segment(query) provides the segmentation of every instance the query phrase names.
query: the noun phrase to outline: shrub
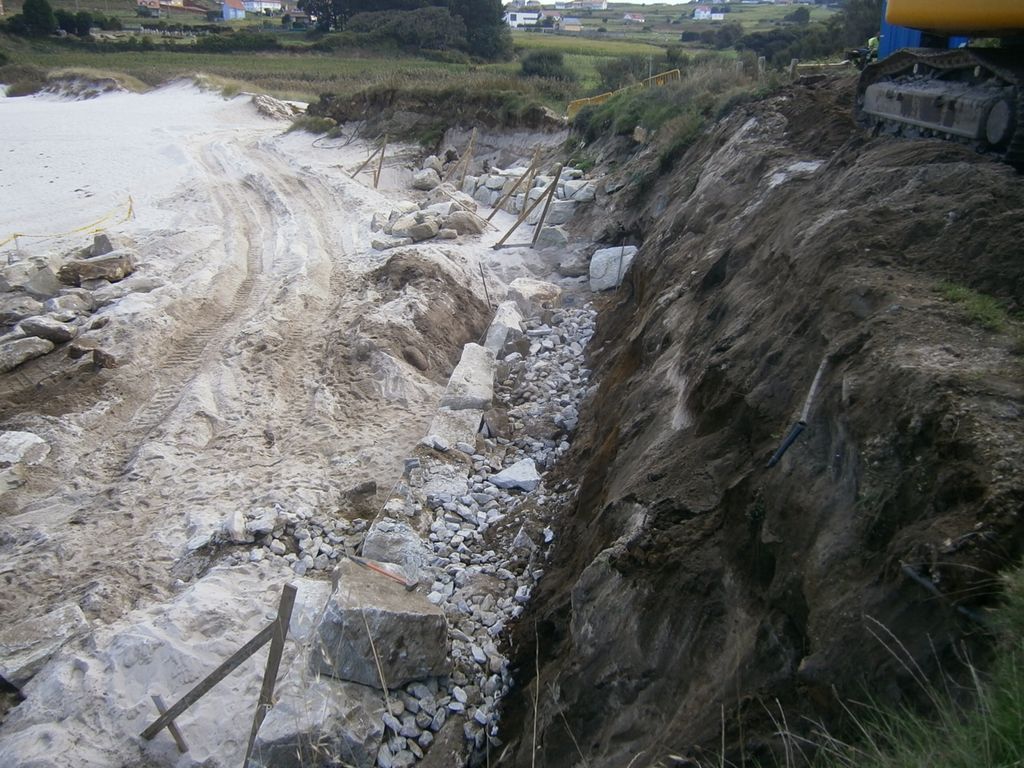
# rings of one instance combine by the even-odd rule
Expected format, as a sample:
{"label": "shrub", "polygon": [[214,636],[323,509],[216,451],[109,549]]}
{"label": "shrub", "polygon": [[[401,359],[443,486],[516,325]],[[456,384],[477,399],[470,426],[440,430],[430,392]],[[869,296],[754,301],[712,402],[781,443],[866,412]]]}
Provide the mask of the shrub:
{"label": "shrub", "polygon": [[651,64],[648,58],[635,55],[611,59],[607,59],[596,65],[602,90],[612,91],[641,80],[649,76]]}
{"label": "shrub", "polygon": [[409,11],[384,11],[355,14],[349,21],[346,27],[347,32],[358,34],[371,35],[377,40],[387,40],[402,48],[444,50],[450,48],[465,48],[467,44],[465,25],[460,18],[453,18],[444,7],[428,7]]}
{"label": "shrub", "polygon": [[51,6],[46,0],[25,0],[21,15],[28,34],[34,36],[42,36],[54,34],[57,29],[57,22]]}
{"label": "shrub", "polygon": [[562,53],[558,51],[538,50],[529,53],[521,62],[521,76],[526,77],[537,77],[568,81],[575,81],[575,75],[565,64]]}

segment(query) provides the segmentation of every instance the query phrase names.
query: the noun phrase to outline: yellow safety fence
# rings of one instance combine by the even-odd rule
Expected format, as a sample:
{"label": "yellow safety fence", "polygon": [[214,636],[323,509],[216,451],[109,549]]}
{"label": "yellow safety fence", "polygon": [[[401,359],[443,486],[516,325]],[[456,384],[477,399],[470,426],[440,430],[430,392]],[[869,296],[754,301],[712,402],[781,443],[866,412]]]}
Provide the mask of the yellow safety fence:
{"label": "yellow safety fence", "polygon": [[15,242],[15,248],[19,247],[18,240],[22,238],[49,239],[77,234],[95,234],[125,222],[134,217],[134,205],[132,197],[128,196],[124,216],[118,220],[113,220],[124,208],[120,205],[100,218],[87,224],[64,232],[39,234],[17,232],[13,233],[0,242],[0,249],[11,242]]}
{"label": "yellow safety fence", "polygon": [[567,107],[567,119],[572,121],[581,109],[587,106],[602,104],[618,93],[638,87],[664,86],[670,82],[681,80],[681,73],[679,69],[673,69],[647,78],[639,83],[591,97],[579,99],[570,102]]}

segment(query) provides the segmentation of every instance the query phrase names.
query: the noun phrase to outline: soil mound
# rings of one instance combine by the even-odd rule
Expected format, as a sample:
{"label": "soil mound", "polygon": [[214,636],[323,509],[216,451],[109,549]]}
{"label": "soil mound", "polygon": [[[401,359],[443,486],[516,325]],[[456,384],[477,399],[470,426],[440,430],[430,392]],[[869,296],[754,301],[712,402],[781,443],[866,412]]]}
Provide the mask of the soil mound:
{"label": "soil mound", "polygon": [[[531,765],[534,727],[539,765],[563,766],[584,758],[590,766],[653,765],[671,755],[707,756],[725,738],[728,761],[765,757],[779,748],[777,719],[798,733],[816,719],[842,731],[840,702],[871,692],[880,703],[913,703],[922,694],[907,670],[909,657],[930,675],[962,671],[957,651],[984,655],[983,611],[996,597],[995,574],[1018,559],[1024,546],[1022,456],[1024,441],[1024,348],[1014,314],[1024,302],[1024,266],[1018,256],[1024,233],[1024,182],[1012,169],[942,141],[871,139],[852,124],[850,80],[791,90],[732,114],[694,146],[670,176],[647,175],[642,198],[608,204],[608,233],[633,233],[644,244],[625,285],[601,314],[592,348],[598,389],[586,404],[566,476],[583,478],[575,504],[564,512],[561,545],[518,636],[520,693],[505,713],[512,765]],[[777,464],[768,468],[769,458],[799,420],[806,428]],[[991,316],[977,310],[987,295],[1003,303]],[[540,702],[538,723],[533,722],[534,693]]]}

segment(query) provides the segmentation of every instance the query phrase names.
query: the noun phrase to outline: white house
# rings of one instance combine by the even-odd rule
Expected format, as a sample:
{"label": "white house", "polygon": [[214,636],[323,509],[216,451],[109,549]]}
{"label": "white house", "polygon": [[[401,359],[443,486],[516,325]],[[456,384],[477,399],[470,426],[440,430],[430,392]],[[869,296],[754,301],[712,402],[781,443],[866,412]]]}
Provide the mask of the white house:
{"label": "white house", "polygon": [[710,20],[712,15],[712,10],[711,6],[697,6],[693,13],[694,20]]}
{"label": "white house", "polygon": [[283,9],[281,0],[243,0],[245,10],[251,13],[262,14],[266,11],[273,12],[279,12]]}
{"label": "white house", "polygon": [[222,11],[222,19],[227,20],[244,19],[246,11],[244,6],[241,0],[224,0]]}
{"label": "white house", "polygon": [[645,18],[642,14],[634,13],[626,13],[623,17],[623,22],[630,23],[645,24]]}
{"label": "white house", "polygon": [[535,12],[511,11],[503,14],[503,21],[511,28],[516,29],[522,26],[531,26],[537,24],[541,17],[541,13]]}

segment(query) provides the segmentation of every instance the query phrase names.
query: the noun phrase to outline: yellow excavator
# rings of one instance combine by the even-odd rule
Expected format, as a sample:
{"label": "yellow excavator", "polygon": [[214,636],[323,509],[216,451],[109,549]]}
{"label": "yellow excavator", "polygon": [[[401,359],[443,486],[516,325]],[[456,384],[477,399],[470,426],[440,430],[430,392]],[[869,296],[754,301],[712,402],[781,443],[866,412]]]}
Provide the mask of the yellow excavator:
{"label": "yellow excavator", "polygon": [[857,97],[857,116],[863,124],[882,131],[908,136],[935,136],[967,143],[984,152],[992,153],[1017,166],[1024,166],[1024,0],[886,0],[883,17],[878,61],[865,67],[860,80]]}

